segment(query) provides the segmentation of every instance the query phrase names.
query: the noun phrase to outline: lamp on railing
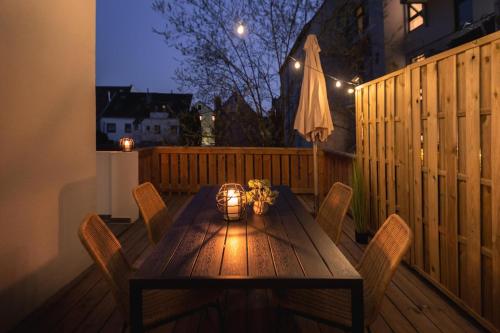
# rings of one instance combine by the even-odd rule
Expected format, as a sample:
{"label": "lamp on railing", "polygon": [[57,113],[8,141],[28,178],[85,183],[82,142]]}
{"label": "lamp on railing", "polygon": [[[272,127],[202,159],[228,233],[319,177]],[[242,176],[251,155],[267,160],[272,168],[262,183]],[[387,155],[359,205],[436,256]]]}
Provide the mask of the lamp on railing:
{"label": "lamp on railing", "polygon": [[240,184],[233,183],[229,183],[221,186],[219,191],[216,196],[217,206],[218,210],[224,215],[224,219],[229,221],[240,220],[243,216],[245,214],[246,200],[245,190],[243,188]]}
{"label": "lamp on railing", "polygon": [[133,150],[134,146],[134,141],[132,138],[126,137],[122,137],[119,142],[119,144],[123,152],[130,152]]}

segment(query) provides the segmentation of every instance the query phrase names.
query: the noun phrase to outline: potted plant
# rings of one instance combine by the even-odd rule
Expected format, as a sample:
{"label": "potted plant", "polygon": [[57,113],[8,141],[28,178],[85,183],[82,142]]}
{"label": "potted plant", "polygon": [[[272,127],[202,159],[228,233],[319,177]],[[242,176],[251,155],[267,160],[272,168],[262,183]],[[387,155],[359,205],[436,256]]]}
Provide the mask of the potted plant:
{"label": "potted plant", "polygon": [[365,192],[363,176],[361,169],[354,161],[353,168],[352,181],[353,191],[353,195],[351,203],[351,208],[354,220],[355,226],[355,238],[356,242],[363,244],[368,244],[368,230],[367,207],[367,200]]}
{"label": "potted plant", "polygon": [[267,212],[269,205],[273,205],[275,201],[278,196],[278,191],[272,191],[270,187],[270,181],[266,179],[259,180],[259,179],[248,180],[248,186],[250,190],[246,192],[247,203],[252,204],[253,202],[253,210],[255,214],[260,215],[264,214]]}

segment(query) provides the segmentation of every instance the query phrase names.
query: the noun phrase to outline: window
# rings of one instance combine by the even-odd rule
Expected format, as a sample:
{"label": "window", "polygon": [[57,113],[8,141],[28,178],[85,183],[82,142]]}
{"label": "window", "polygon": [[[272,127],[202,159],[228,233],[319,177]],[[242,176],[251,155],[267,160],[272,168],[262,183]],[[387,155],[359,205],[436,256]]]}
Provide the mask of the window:
{"label": "window", "polygon": [[106,126],[106,132],[109,133],[116,133],[116,124],[114,123],[107,123]]}
{"label": "window", "polygon": [[472,0],[455,0],[455,24],[456,30],[461,30],[467,22],[468,23],[472,23],[473,19],[472,14]]}
{"label": "window", "polygon": [[154,133],[156,134],[160,134],[161,130],[160,125],[154,125]]}
{"label": "window", "polygon": [[425,4],[421,3],[412,3],[407,5],[408,28],[408,31],[412,31],[425,24]]}
{"label": "window", "polygon": [[364,31],[365,25],[365,19],[364,10],[363,6],[358,6],[356,10],[356,19],[358,32],[361,33]]}
{"label": "window", "polygon": [[149,132],[150,130],[150,126],[148,126],[150,125],[146,126],[146,131]]}
{"label": "window", "polygon": [[134,124],[134,128],[136,131],[139,130],[139,125],[140,124],[136,123]]}
{"label": "window", "polygon": [[131,133],[132,131],[132,125],[129,123],[127,123],[124,125],[124,129],[125,133]]}

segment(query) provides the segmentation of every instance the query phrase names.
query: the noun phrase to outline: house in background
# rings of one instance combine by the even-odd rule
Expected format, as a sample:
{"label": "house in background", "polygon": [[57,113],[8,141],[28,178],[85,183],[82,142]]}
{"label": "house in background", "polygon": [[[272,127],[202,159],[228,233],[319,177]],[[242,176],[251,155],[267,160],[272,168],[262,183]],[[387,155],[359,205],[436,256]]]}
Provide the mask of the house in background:
{"label": "house in background", "polygon": [[[97,111],[100,116],[98,122],[98,129],[107,136],[108,139],[114,142],[118,142],[121,138],[125,136],[133,138],[137,145],[142,146],[164,144],[177,144],[179,140],[179,115],[180,113],[189,111],[192,98],[192,94],[145,93],[137,92],[133,92],[129,90],[118,90],[101,112]],[[102,87],[97,87],[98,92]]]}
{"label": "house in background", "polygon": [[[350,81],[356,78],[358,83],[371,80],[403,67],[412,62],[420,60],[445,50],[497,31],[500,20],[500,6],[497,0],[449,0],[415,1],[395,0],[377,1],[365,0],[353,1],[325,0],[314,16],[304,27],[297,39],[287,59],[280,69],[281,90],[280,103],[284,117],[285,144],[296,146],[310,146],[307,142],[293,132],[293,124],[299,101],[303,70],[294,70],[292,57],[303,61],[304,57],[303,45],[308,34],[316,34],[321,48],[320,56],[324,72],[344,80]],[[322,144],[322,148],[349,152],[353,152],[355,147],[354,128],[355,121],[353,96],[345,95],[345,89],[335,89],[332,81],[327,77],[327,91],[335,129],[327,142]],[[345,43],[360,51],[361,59],[359,66],[351,66],[356,60],[356,55],[337,56],[336,51],[343,43],[336,44],[335,38],[331,38],[331,30],[338,29],[339,24],[330,24],[341,21],[345,24],[346,38]]]}
{"label": "house in background", "polygon": [[364,0],[360,2],[358,10],[367,24],[365,29],[370,38],[370,44],[367,68],[370,75],[369,80],[401,68],[408,64],[476,39],[496,31],[499,27],[495,25],[495,20],[500,23],[500,5],[497,0],[450,0],[414,1],[389,0],[382,2]]}
{"label": "house in background", "polygon": [[259,122],[258,115],[246,101],[240,93],[235,91],[228,98],[225,102],[220,105],[216,101],[215,110],[215,135],[216,133],[215,144],[218,146],[230,146],[241,147],[256,146],[260,145]]}
{"label": "house in background", "polygon": [[198,101],[193,105],[193,109],[199,114],[199,118],[201,123],[201,146],[215,146],[215,112],[209,107],[202,102]]}

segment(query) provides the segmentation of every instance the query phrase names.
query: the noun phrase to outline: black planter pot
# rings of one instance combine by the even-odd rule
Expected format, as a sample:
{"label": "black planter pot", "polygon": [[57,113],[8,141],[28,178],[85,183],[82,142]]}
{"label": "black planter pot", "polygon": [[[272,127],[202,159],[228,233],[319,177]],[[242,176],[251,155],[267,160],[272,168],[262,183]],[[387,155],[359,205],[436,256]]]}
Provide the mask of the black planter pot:
{"label": "black planter pot", "polygon": [[364,232],[360,233],[356,231],[355,232],[355,238],[356,242],[360,243],[361,244],[368,244],[368,240],[369,236],[368,232]]}

